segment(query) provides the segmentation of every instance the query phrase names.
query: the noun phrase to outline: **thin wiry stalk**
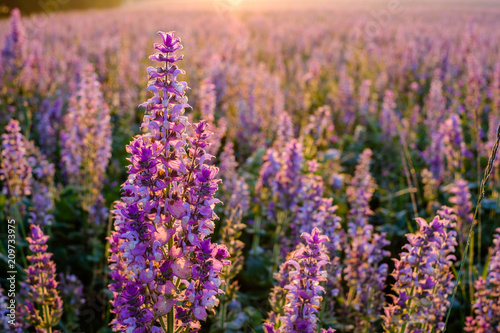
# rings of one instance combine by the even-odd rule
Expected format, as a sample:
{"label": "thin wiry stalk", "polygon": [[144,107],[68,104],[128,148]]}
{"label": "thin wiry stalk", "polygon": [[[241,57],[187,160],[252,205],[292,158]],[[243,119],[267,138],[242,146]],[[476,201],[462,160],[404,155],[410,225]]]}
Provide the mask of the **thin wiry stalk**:
{"label": "thin wiry stalk", "polygon": [[462,270],[466,260],[471,238],[473,232],[474,222],[476,219],[481,202],[485,195],[485,189],[487,184],[489,180],[490,175],[496,156],[498,148],[500,141],[500,122],[497,128],[497,135],[496,140],[489,159],[487,167],[485,170],[483,178],[481,182],[480,190],[472,222],[469,229],[467,241],[460,265],[457,278],[457,282],[454,287],[452,297],[445,321],[445,326],[442,333],[445,333],[455,296],[458,286],[460,283]]}

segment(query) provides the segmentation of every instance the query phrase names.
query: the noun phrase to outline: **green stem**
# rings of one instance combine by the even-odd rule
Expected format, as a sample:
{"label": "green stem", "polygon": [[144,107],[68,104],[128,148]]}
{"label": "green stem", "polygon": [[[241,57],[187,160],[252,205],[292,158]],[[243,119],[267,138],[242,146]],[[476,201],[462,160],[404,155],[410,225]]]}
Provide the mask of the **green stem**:
{"label": "green stem", "polygon": [[254,227],[253,229],[254,233],[253,237],[252,250],[251,250],[254,255],[257,255],[260,241],[260,230],[259,232],[260,226],[260,217],[256,217],[256,218],[254,222]]}
{"label": "green stem", "polygon": [[[175,331],[175,307],[172,307],[171,311],[167,313],[167,333],[174,333]],[[174,238],[172,235],[168,241],[168,247],[169,251],[171,248],[172,250]]]}
{"label": "green stem", "polygon": [[452,307],[455,297],[458,286],[460,284],[463,267],[466,260],[474,225],[482,199],[484,198],[486,186],[489,180],[490,175],[500,142],[500,122],[497,128],[497,137],[489,159],[487,167],[485,170],[482,182],[481,181],[480,192],[477,202],[473,218],[473,220],[470,225],[468,236],[464,253],[461,260],[460,267],[457,278],[457,282],[454,287],[448,311],[447,312],[443,333],[447,332],[446,331],[447,325],[451,312]]}

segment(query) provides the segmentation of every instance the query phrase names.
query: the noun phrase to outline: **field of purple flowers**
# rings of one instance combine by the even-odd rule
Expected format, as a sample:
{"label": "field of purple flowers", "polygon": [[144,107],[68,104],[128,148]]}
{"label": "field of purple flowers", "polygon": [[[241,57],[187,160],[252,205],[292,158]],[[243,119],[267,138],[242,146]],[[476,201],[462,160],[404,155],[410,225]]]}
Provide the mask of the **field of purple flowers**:
{"label": "field of purple flowers", "polygon": [[167,5],[26,16],[14,9],[9,19],[0,21],[0,240],[0,332],[166,332],[299,332],[414,333],[467,332],[500,333],[500,167],[500,159],[495,159],[500,135],[500,7],[486,6],[379,8],[373,11],[353,8],[252,11],[171,9]]}

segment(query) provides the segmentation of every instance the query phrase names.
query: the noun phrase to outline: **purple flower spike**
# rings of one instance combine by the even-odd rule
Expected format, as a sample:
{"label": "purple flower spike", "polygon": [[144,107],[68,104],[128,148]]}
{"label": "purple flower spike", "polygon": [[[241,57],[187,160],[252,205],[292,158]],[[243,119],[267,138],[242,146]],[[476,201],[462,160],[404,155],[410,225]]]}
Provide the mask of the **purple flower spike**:
{"label": "purple flower spike", "polygon": [[55,279],[55,272],[56,270],[54,262],[50,259],[52,254],[47,252],[47,247],[46,243],[49,237],[44,234],[38,225],[30,224],[31,237],[27,238],[32,255],[26,257],[30,262],[27,272],[27,283],[30,287],[29,299],[26,300],[26,306],[28,314],[28,320],[38,331],[45,332],[50,328],[57,325],[62,315],[63,309],[63,303],[60,297],[57,289],[58,283]]}
{"label": "purple flower spike", "polygon": [[466,318],[466,326],[464,330],[471,333],[494,333],[499,331],[500,327],[500,303],[498,302],[500,295],[500,228],[498,228],[494,237],[493,246],[490,250],[491,256],[488,267],[486,278],[480,277],[475,281],[475,301],[473,305],[474,315]]}
{"label": "purple flower spike", "polygon": [[115,230],[108,239],[111,245],[109,261],[113,282],[109,288],[113,292],[112,311],[117,317],[111,323],[115,331],[146,332],[162,332],[165,324],[174,322],[173,330],[180,329],[196,332],[200,327],[200,321],[204,321],[219,303],[219,297],[223,292],[221,288],[223,267],[230,264],[227,258],[229,254],[225,246],[212,244],[210,238],[215,226],[214,221],[218,218],[213,209],[220,201],[214,197],[220,182],[217,178],[218,168],[205,163],[214,157],[207,153],[211,133],[207,122],[203,121],[190,125],[183,109],[190,107],[186,94],[187,83],[177,81],[178,75],[185,73],[174,64],[182,58],[170,54],[182,48],[179,38],[174,38],[172,33],[160,33],[163,44],[154,46],[160,52],[150,58],[163,63],[159,68],[148,67],[149,89],[154,95],[142,106],[146,108],[142,126],[146,133],[135,137],[126,149],[130,154],[127,180],[122,187],[122,200],[115,204]]}
{"label": "purple flower spike", "polygon": [[[320,283],[327,281],[327,274],[325,267],[330,261],[325,244],[329,242],[329,238],[321,233],[317,228],[314,228],[311,233],[304,233],[300,236],[305,240],[306,245],[302,244],[290,255],[288,260],[280,266],[280,273],[277,275],[279,284],[275,288],[272,294],[272,299],[271,303],[276,312],[271,314],[270,318],[270,322],[265,325],[267,332],[277,332],[281,333],[288,332],[298,332],[312,333],[317,331],[318,321],[317,313],[320,311],[324,290]],[[285,297],[284,305],[280,306],[277,297]]]}
{"label": "purple flower spike", "polygon": [[471,200],[471,196],[468,184],[465,180],[460,179],[455,181],[453,185],[449,190],[449,193],[453,195],[449,200],[453,205],[453,210],[457,217],[457,232],[459,233],[460,237],[459,236],[461,246],[463,246],[467,238],[467,232],[471,225],[473,221],[473,212],[472,214],[473,206]]}
{"label": "purple flower spike", "polygon": [[2,145],[0,177],[5,180],[5,184],[3,190],[4,193],[14,200],[14,202],[18,202],[25,196],[29,195],[31,192],[32,172],[31,167],[26,157],[27,153],[26,140],[20,131],[21,131],[18,121],[11,119],[5,129],[6,133],[2,134]]}
{"label": "purple flower spike", "polygon": [[235,159],[233,147],[233,142],[228,142],[224,148],[220,158],[221,162],[220,167],[220,172],[223,183],[223,195],[221,199],[226,205],[226,215],[229,216],[231,208],[233,209],[239,205],[241,209],[240,214],[245,217],[250,205],[250,195],[248,186],[244,178],[237,173],[238,164]]}
{"label": "purple flower spike", "polygon": [[408,244],[403,247],[405,251],[400,254],[400,260],[395,260],[395,269],[392,275],[396,281],[393,288],[397,295],[392,295],[393,302],[384,308],[384,326],[387,331],[400,331],[401,327],[405,326],[407,331],[416,332],[431,331],[442,332],[444,328],[443,318],[449,305],[448,297],[452,291],[454,286],[452,270],[453,263],[456,259],[454,255],[456,245],[455,216],[450,208],[443,206],[436,217],[430,223],[420,218],[416,219],[420,229],[416,234],[407,234]]}
{"label": "purple flower spike", "polygon": [[12,80],[12,79],[19,74],[22,69],[27,56],[25,32],[21,20],[21,15],[19,9],[15,8],[11,11],[10,26],[10,31],[6,34],[4,47],[1,52],[1,58],[3,70],[8,72],[4,73],[6,79]]}
{"label": "purple flower spike", "polygon": [[381,262],[391,254],[383,248],[389,244],[384,235],[374,232],[373,227],[369,222],[369,218],[373,213],[370,208],[370,200],[377,186],[370,172],[370,165],[372,153],[370,149],[365,149],[359,158],[351,183],[347,188],[347,198],[351,207],[348,217],[348,232],[343,234],[343,246],[345,250],[344,269],[344,278],[347,289],[344,294],[352,296],[343,303],[343,313],[349,313],[349,317],[355,318],[355,323],[361,327],[365,327],[376,321],[385,300],[384,288],[388,270],[388,265]]}
{"label": "purple flower spike", "polygon": [[349,229],[356,229],[356,227],[362,227],[368,223],[369,216],[373,214],[370,208],[370,201],[376,188],[376,184],[370,172],[370,167],[372,152],[370,149],[365,149],[359,157],[354,176],[351,182],[350,186],[348,186],[346,192],[349,204],[350,204],[351,208],[349,212]]}
{"label": "purple flower spike", "polygon": [[83,70],[82,77],[78,85],[78,91],[70,99],[68,114],[64,118],[64,128],[61,134],[61,156],[63,171],[69,184],[75,185],[81,188],[81,195],[85,204],[84,209],[89,212],[91,223],[102,224],[107,217],[91,213],[99,210],[100,192],[102,188],[106,170],[111,154],[111,133],[109,109],[105,102],[97,76],[92,66],[88,64]]}

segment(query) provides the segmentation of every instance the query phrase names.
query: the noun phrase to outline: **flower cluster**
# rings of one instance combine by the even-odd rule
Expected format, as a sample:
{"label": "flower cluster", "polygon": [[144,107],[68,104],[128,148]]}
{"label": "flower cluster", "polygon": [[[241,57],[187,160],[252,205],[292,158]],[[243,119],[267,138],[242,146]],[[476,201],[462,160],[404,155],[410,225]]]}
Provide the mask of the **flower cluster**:
{"label": "flower cluster", "polygon": [[[63,119],[64,125],[61,135],[61,156],[63,171],[69,184],[79,187],[82,198],[82,205],[85,211],[90,212],[100,199],[100,194],[106,170],[111,154],[111,133],[109,109],[104,101],[97,75],[91,65],[87,64],[83,70],[76,94],[71,97],[68,112]],[[99,219],[92,222],[98,224],[105,222]]]}
{"label": "flower cluster", "polygon": [[372,83],[370,80],[366,79],[361,82],[361,85],[359,89],[358,111],[358,113],[361,117],[362,120],[366,118],[366,117],[369,113],[370,107],[370,90]]}
{"label": "flower cluster", "polygon": [[249,189],[244,177],[237,174],[238,164],[235,159],[233,146],[233,142],[227,142],[220,156],[221,163],[220,164],[220,173],[223,185],[223,193],[222,200],[226,206],[232,209],[238,205],[241,207],[241,215],[245,216],[249,209],[250,205],[250,196]]}
{"label": "flower cluster", "polygon": [[388,139],[392,139],[398,135],[397,124],[400,122],[396,113],[396,104],[394,94],[391,90],[386,90],[384,95],[383,102],[381,110],[380,119],[380,124],[384,137]]}
{"label": "flower cluster", "polygon": [[26,157],[27,153],[26,141],[21,131],[18,121],[11,119],[5,129],[6,133],[2,134],[1,173],[0,175],[4,181],[3,192],[12,198],[16,202],[20,201],[22,197],[26,196],[31,194],[32,172],[31,167]]}
{"label": "flower cluster", "polygon": [[448,168],[449,168],[457,172],[461,172],[463,167],[463,161],[465,157],[470,157],[470,153],[467,149],[466,145],[463,139],[460,117],[457,114],[453,113],[445,122],[440,125],[439,129],[443,134],[444,153],[446,157]]}
{"label": "flower cluster", "polygon": [[498,301],[500,298],[500,228],[498,228],[494,237],[494,245],[491,249],[491,257],[488,266],[487,274],[485,278],[479,277],[475,284],[475,301],[473,305],[474,312],[474,316],[470,316],[466,318],[466,324],[465,331],[472,333],[492,333],[500,331],[500,304]]}
{"label": "flower cluster", "polygon": [[454,182],[448,191],[452,196],[449,200],[453,205],[453,210],[456,215],[457,219],[457,224],[456,229],[460,236],[459,235],[460,244],[463,245],[467,238],[468,231],[473,221],[473,206],[471,200],[471,196],[469,188],[467,181],[460,179]]}
{"label": "flower cluster", "polygon": [[400,260],[395,260],[395,270],[391,275],[396,279],[392,289],[398,294],[392,296],[393,302],[385,307],[384,326],[386,332],[425,332],[429,331],[440,332],[444,329],[443,317],[450,303],[447,299],[454,287],[452,268],[455,258],[454,254],[456,245],[455,216],[448,207],[443,206],[436,217],[429,223],[421,218],[416,218],[420,230],[416,233],[407,235],[408,243],[403,248],[407,251],[400,253]]}
{"label": "flower cluster", "polygon": [[442,72],[438,69],[434,72],[433,77],[431,82],[429,94],[425,102],[426,114],[425,124],[430,134],[438,130],[440,125],[443,121],[446,114],[446,100],[443,95],[443,85],[440,77]]}
{"label": "flower cluster", "polygon": [[349,229],[355,229],[358,227],[362,227],[368,223],[368,217],[373,214],[370,208],[370,201],[376,188],[375,182],[370,172],[370,167],[372,152],[370,149],[365,149],[359,157],[358,159],[358,163],[355,170],[355,174],[346,190],[347,198],[351,208],[349,212]]}
{"label": "flower cluster", "polygon": [[46,243],[49,237],[44,234],[38,225],[30,224],[31,237],[27,238],[32,255],[26,257],[31,263],[27,270],[27,283],[30,287],[29,297],[26,301],[29,322],[37,329],[37,332],[49,332],[51,328],[57,325],[62,315],[63,309],[63,303],[59,295],[57,288],[58,284],[55,279],[55,265],[51,259],[52,254],[47,252],[47,247]]}
{"label": "flower cluster", "polygon": [[31,199],[32,203],[29,214],[29,222],[41,225],[52,225],[54,219],[52,212],[54,208],[53,191],[53,186],[55,170],[53,164],[48,162],[47,159],[34,144],[32,141],[26,143],[28,158],[28,163],[30,164],[32,172],[32,190],[33,194]]}
{"label": "flower cluster", "polygon": [[381,262],[386,258],[390,256],[390,252],[383,249],[391,243],[386,238],[384,233],[380,234],[374,232],[372,224],[357,228],[356,234],[349,234],[344,239],[345,243],[343,247],[345,251],[343,279],[347,287],[342,312],[352,318],[355,323],[356,327],[362,328],[378,319],[378,315],[384,303],[385,297],[384,289],[388,271],[388,265]]}
{"label": "flower cluster", "polygon": [[428,203],[427,207],[427,211],[432,212],[434,211],[433,206],[436,202],[437,196],[437,191],[439,183],[434,177],[431,171],[426,168],[422,170],[421,175],[423,186],[424,198]]}
{"label": "flower cluster", "polygon": [[304,129],[303,134],[311,136],[316,146],[319,146],[323,144],[328,144],[328,140],[332,138],[334,129],[332,119],[330,106],[322,106],[315,111],[315,113],[310,116],[307,125]]}
{"label": "flower cluster", "polygon": [[422,154],[429,168],[429,171],[432,173],[433,177],[438,183],[442,181],[444,176],[445,170],[445,147],[444,143],[445,139],[445,134],[442,130],[438,130],[431,133],[430,134],[431,143],[427,148]]}
{"label": "flower cluster", "polygon": [[388,265],[381,262],[391,254],[383,248],[389,244],[384,234],[375,233],[372,226],[368,221],[369,216],[373,214],[369,206],[371,198],[376,188],[376,184],[370,172],[370,165],[372,153],[370,149],[365,149],[360,156],[355,170],[355,174],[346,190],[348,201],[351,207],[348,217],[348,230],[342,234],[343,249],[345,250],[344,267],[344,280],[347,288],[344,294],[342,314],[353,318],[355,327],[362,328],[376,320],[383,305],[385,296],[384,291],[385,283],[388,271]]}
{"label": "flower cluster", "polygon": [[14,8],[11,13],[10,24],[10,31],[6,34],[4,47],[1,52],[1,58],[5,79],[9,79],[11,80],[19,74],[23,67],[27,54],[26,46],[27,46],[24,28],[21,21],[20,9]]}
{"label": "flower cluster", "polygon": [[[205,79],[202,84],[200,90],[201,119],[205,120],[209,124],[212,126],[215,125],[216,91],[215,86],[210,79]],[[225,118],[220,118],[217,123],[217,127],[213,128],[213,133],[207,141],[210,145],[206,149],[209,154],[216,155],[218,151],[221,144],[221,141],[225,134],[227,125]]]}
{"label": "flower cluster", "polygon": [[8,322],[10,317],[8,316],[10,311],[8,308],[8,298],[4,295],[4,291],[2,287],[0,285],[0,329],[6,332],[9,328],[9,324]]}
{"label": "flower cluster", "polygon": [[277,198],[276,205],[284,211],[293,211],[297,203],[298,196],[301,189],[301,180],[302,168],[304,159],[303,154],[303,147],[299,141],[291,140],[285,148],[285,158],[282,167],[276,176],[277,182],[275,197]]}
{"label": "flower cluster", "polygon": [[314,228],[311,233],[303,233],[301,237],[306,241],[306,245],[301,244],[297,250],[292,253],[287,261],[280,269],[281,275],[277,275],[279,284],[283,285],[280,293],[276,288],[272,295],[273,298],[272,302],[276,307],[277,299],[275,298],[285,296],[285,300],[283,308],[283,315],[277,316],[272,313],[270,317],[276,322],[269,322],[264,325],[267,332],[299,332],[312,333],[317,331],[318,323],[318,313],[321,307],[324,289],[319,283],[327,281],[327,273],[324,266],[328,265],[330,262],[326,248],[324,243],[329,241],[328,237],[321,234],[317,228]]}
{"label": "flower cluster", "polygon": [[275,143],[275,147],[279,148],[280,146],[284,145],[289,142],[294,138],[294,129],[292,120],[290,116],[287,112],[283,111],[280,115]]}
{"label": "flower cluster", "polygon": [[221,293],[221,273],[229,255],[225,246],[212,244],[209,236],[213,232],[216,215],[213,210],[218,200],[214,198],[219,181],[216,177],[218,168],[203,163],[213,157],[205,152],[210,134],[204,121],[193,125],[194,134],[190,136],[186,130],[191,126],[184,115],[184,108],[189,107],[186,95],[187,84],[177,79],[178,75],[184,73],[175,63],[183,58],[172,54],[182,48],[179,38],[174,38],[172,33],[159,32],[163,43],[154,45],[158,52],[150,59],[166,64],[156,68],[148,66],[149,88],[155,95],[142,105],[147,109],[142,126],[149,131],[145,134],[135,137],[126,150],[131,154],[128,179],[123,186],[122,202],[116,204],[115,215],[115,231],[110,238],[111,249],[110,265],[113,269],[111,276],[114,281],[110,288],[114,295],[112,312],[117,316],[112,323],[114,331],[160,332],[162,327],[173,331],[175,327],[184,327],[191,332],[196,332],[211,310],[218,304],[218,297]]}
{"label": "flower cluster", "polygon": [[60,123],[62,115],[63,103],[63,98],[60,96],[53,101],[47,100],[44,103],[38,115],[38,118],[35,126],[39,135],[40,149],[45,155],[53,160],[55,156],[61,124]]}

